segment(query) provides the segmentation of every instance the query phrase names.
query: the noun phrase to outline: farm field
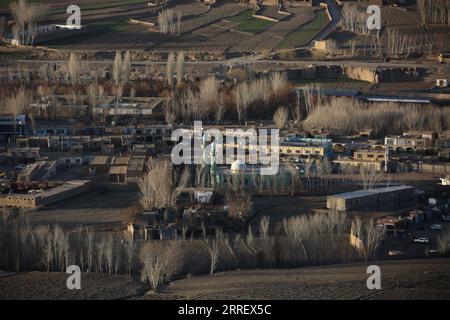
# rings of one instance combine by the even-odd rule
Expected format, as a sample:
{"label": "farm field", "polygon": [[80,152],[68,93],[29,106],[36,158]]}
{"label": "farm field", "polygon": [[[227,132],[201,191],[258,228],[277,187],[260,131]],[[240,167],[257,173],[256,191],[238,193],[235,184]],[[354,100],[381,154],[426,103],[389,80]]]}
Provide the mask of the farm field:
{"label": "farm field", "polygon": [[325,27],[329,20],[324,12],[325,11],[316,11],[316,16],[314,20],[302,26],[285,37],[283,41],[278,45],[278,48],[282,49],[300,47],[306,45],[321,29]]}
{"label": "farm field", "polygon": [[126,209],[134,204],[137,200],[137,194],[133,191],[112,191],[104,195],[96,193],[90,193],[78,196],[59,203],[56,203],[42,210],[29,212],[29,220],[31,224],[58,224],[65,228],[76,228],[80,226],[92,226],[95,228],[115,228],[123,221]]}
{"label": "farm field", "polygon": [[[431,260],[410,260],[382,261],[353,264],[278,270],[274,269],[262,270],[248,270],[219,273],[213,276],[198,276],[174,281],[159,294],[149,292],[147,288],[135,279],[124,276],[82,273],[82,290],[68,290],[65,285],[67,277],[66,273],[45,273],[41,272],[0,274],[0,300],[11,299],[123,299],[155,300],[176,299],[276,299],[299,300],[303,299],[362,300],[387,299],[391,300],[406,299],[450,299],[449,277],[450,259],[433,259]],[[369,264],[378,264],[383,272],[382,290],[371,291],[366,288],[367,275],[366,270]]]}
{"label": "farm field", "polygon": [[[178,11],[182,13],[180,28],[180,35],[171,35],[159,33],[155,29],[150,30],[145,24],[131,24],[128,20],[132,18],[140,21],[154,23],[158,29],[158,12],[156,8],[148,7],[140,1],[134,2],[129,1],[121,2],[119,6],[117,1],[106,1],[95,4],[84,12],[82,18],[82,24],[86,27],[81,33],[48,41],[40,42],[45,46],[59,49],[70,48],[91,50],[100,49],[106,50],[121,49],[151,49],[159,51],[175,50],[198,51],[208,51],[216,53],[226,53],[233,54],[262,52],[272,50],[284,42],[287,47],[292,43],[302,42],[301,37],[308,39],[314,35],[314,30],[304,29],[295,31],[295,38],[290,34],[300,26],[317,21],[314,7],[287,7],[290,15],[281,17],[279,22],[270,21],[253,17],[253,10],[247,5],[232,3],[223,3],[209,7],[195,0],[179,0],[171,3],[168,8],[172,10],[176,16]],[[48,23],[63,23],[66,16],[64,12],[53,12],[48,19]],[[264,11],[273,15],[274,8],[264,8]]]}
{"label": "farm field", "polygon": [[293,7],[288,9],[292,14],[279,22],[270,24],[265,30],[254,35],[235,31],[242,30],[242,21],[250,16],[251,12],[247,7],[241,6],[242,13],[238,15],[230,16],[211,24],[207,24],[184,35],[176,39],[178,41],[170,41],[159,45],[158,48],[176,50],[174,49],[195,50],[206,50],[226,52],[232,54],[244,52],[259,52],[274,49],[284,38],[288,34],[299,26],[313,20],[315,16],[314,9],[309,7],[297,8]]}
{"label": "farm field", "polygon": [[248,10],[240,14],[226,19],[226,20],[238,24],[233,28],[237,31],[254,34],[260,33],[266,29],[270,26],[274,24],[274,22],[253,17],[254,10]]}

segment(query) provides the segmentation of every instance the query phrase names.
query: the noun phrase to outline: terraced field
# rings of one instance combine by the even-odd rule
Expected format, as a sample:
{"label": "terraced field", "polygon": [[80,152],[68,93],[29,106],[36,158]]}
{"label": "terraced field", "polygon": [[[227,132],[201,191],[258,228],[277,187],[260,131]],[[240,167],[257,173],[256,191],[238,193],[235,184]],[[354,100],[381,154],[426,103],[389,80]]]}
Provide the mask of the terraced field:
{"label": "terraced field", "polygon": [[278,48],[282,49],[300,47],[306,45],[318,33],[328,24],[329,20],[324,11],[317,11],[314,20],[308,23],[303,25],[285,37],[283,41],[279,44]]}
{"label": "terraced field", "polygon": [[242,32],[253,34],[259,33],[263,31],[274,24],[274,22],[267,20],[257,18],[253,17],[254,11],[252,10],[248,10],[235,16],[227,18],[226,20],[237,24],[233,29],[237,31]]}
{"label": "terraced field", "polygon": [[[158,47],[163,48],[171,48],[169,49],[182,48],[187,49],[195,47],[195,50],[202,50],[225,51],[232,54],[243,52],[259,52],[274,49],[284,38],[288,34],[300,26],[312,21],[315,17],[314,9],[309,7],[297,8],[293,7],[288,9],[292,14],[279,22],[272,23],[261,32],[257,31],[256,29],[243,31],[242,23],[245,29],[248,26],[247,19],[251,18],[251,10],[244,8],[242,13],[234,16],[228,17],[220,21],[196,29],[173,42],[164,43]],[[196,42],[195,46],[190,43]]]}
{"label": "terraced field", "polygon": [[[182,13],[181,26],[181,35],[173,36],[157,32],[154,28],[150,29],[145,23],[137,25],[128,23],[130,18],[157,25],[158,19],[158,7],[149,7],[141,0],[133,1],[101,0],[95,4],[81,1],[82,13],[82,24],[86,27],[80,33],[49,41],[45,39],[41,44],[57,48],[86,49],[90,50],[99,49],[111,50],[120,49],[150,49],[163,51],[172,50],[201,51],[236,53],[253,53],[273,50],[282,43],[286,46],[294,46],[313,36],[318,29],[308,28],[310,22],[314,28],[317,18],[313,7],[290,7],[285,9],[292,14],[280,16],[277,12],[277,17],[283,20],[276,22],[253,17],[253,10],[250,6],[236,3],[222,3],[209,7],[196,0],[173,0],[169,6],[176,16],[177,11]],[[55,9],[46,23],[65,23],[66,13],[57,11],[66,1],[61,1],[52,5]],[[273,7],[263,9],[259,14],[265,12],[272,16],[278,11]]]}

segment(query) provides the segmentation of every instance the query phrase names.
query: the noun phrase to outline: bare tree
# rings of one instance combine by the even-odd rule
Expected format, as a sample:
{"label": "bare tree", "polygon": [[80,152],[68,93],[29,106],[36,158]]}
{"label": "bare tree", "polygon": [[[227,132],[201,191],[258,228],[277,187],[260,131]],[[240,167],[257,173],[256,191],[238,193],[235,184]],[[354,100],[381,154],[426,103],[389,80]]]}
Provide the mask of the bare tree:
{"label": "bare tree", "polygon": [[221,94],[217,102],[216,109],[215,118],[216,116],[216,124],[220,124],[225,112],[225,107],[224,96],[225,95]]}
{"label": "bare tree", "polygon": [[120,51],[116,51],[115,60],[114,58],[113,67],[113,78],[115,82],[116,86],[117,85],[119,84],[121,80],[122,66],[122,53],[121,55]]}
{"label": "bare tree", "polygon": [[272,72],[270,79],[272,90],[272,92],[274,96],[278,96],[283,94],[288,90],[288,86],[287,77],[285,73],[278,72],[274,72],[273,74]]}
{"label": "bare tree", "polygon": [[278,129],[284,129],[286,126],[288,118],[288,112],[287,108],[283,107],[279,107],[276,111],[273,116],[273,120]]}
{"label": "bare tree", "polygon": [[175,65],[175,56],[173,52],[171,52],[170,54],[169,52],[166,69],[168,85],[172,88],[174,83],[173,82],[174,71]]}
{"label": "bare tree", "polygon": [[447,230],[447,231],[441,233],[438,238],[438,243],[439,249],[442,255],[442,256],[446,257],[450,251],[450,231]]}
{"label": "bare tree", "polygon": [[[177,30],[181,30],[181,25],[175,25],[174,18],[174,14],[172,9],[163,9],[158,15],[158,22],[159,28],[161,33],[173,35],[177,34]],[[177,15],[177,20],[178,18],[181,24],[181,16]]]}
{"label": "bare tree", "polygon": [[172,168],[170,161],[160,161],[151,159],[147,161],[146,167],[146,171],[138,183],[140,194],[140,203],[145,210],[154,207],[172,207],[183,189],[187,184],[188,178],[188,174],[186,170],[180,173]]}
{"label": "bare tree", "polygon": [[171,280],[177,268],[175,260],[176,241],[163,242],[157,241],[152,241],[146,243],[142,248],[140,252],[140,259],[143,265],[141,272],[141,279],[144,281],[149,282],[153,290],[157,292],[160,290],[165,281]]}
{"label": "bare tree", "polygon": [[214,76],[210,76],[201,82],[199,88],[199,96],[198,94],[199,99],[200,117],[205,118],[209,113],[216,100],[219,95],[219,86],[217,80]]}
{"label": "bare tree", "polygon": [[260,236],[263,238],[268,238],[270,234],[269,233],[270,219],[268,216],[264,216],[260,219],[259,228]]}
{"label": "bare tree", "polygon": [[166,100],[164,104],[165,108],[165,118],[166,122],[168,125],[172,125],[174,123],[176,119],[176,115],[174,109],[172,105],[172,102],[167,101]]}
{"label": "bare tree", "polygon": [[363,189],[366,190],[372,189],[376,187],[377,183],[381,182],[382,176],[381,172],[378,172],[374,169],[369,168],[365,166],[361,166],[359,169],[359,173],[363,184]]}
{"label": "bare tree", "polygon": [[92,83],[88,86],[87,91],[87,93],[89,105],[88,116],[91,117],[92,117],[93,113],[93,110],[97,107],[99,103],[98,98],[98,86],[96,83]]}
{"label": "bare tree", "polygon": [[127,82],[130,80],[131,66],[131,56],[130,51],[127,50],[124,56],[122,66],[122,71],[121,78],[122,76],[122,81]]}
{"label": "bare tree", "polygon": [[183,83],[184,79],[185,67],[185,55],[183,51],[182,51],[178,53],[177,60],[177,83],[179,84]]}
{"label": "bare tree", "polygon": [[363,257],[365,261],[377,258],[376,257],[383,238],[384,233],[382,228],[379,228],[373,219],[363,221],[358,216],[352,223],[352,235],[359,239],[362,246],[360,249],[360,253]]}
{"label": "bare tree", "polygon": [[218,265],[220,255],[220,251],[219,240],[215,239],[205,239],[202,241],[205,246],[206,249],[210,260],[210,275],[213,275]]}
{"label": "bare tree", "polygon": [[75,53],[72,52],[70,55],[68,65],[69,76],[70,76],[73,85],[79,81],[80,69],[80,63],[78,57]]}
{"label": "bare tree", "polygon": [[182,32],[181,19],[182,21],[182,11],[178,10],[177,13],[177,35],[180,36]]}

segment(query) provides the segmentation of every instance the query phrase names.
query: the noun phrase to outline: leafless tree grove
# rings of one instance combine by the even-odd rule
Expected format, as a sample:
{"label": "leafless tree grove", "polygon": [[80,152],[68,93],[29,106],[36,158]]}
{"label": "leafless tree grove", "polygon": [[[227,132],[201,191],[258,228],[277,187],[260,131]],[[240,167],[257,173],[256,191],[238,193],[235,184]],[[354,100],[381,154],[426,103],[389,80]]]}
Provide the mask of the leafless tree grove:
{"label": "leafless tree grove", "polygon": [[28,4],[26,0],[18,0],[10,4],[10,10],[14,20],[13,32],[15,39],[19,41],[20,44],[25,45],[33,45],[35,38],[37,34],[37,24],[47,13],[47,8],[42,5]]}
{"label": "leafless tree grove", "polygon": [[138,270],[137,257],[135,253],[136,248],[131,239],[124,242],[110,233],[94,233],[93,229],[83,228],[69,232],[56,225],[51,227],[47,226],[33,226],[21,217],[21,221],[10,222],[6,221],[0,222],[0,269],[20,272],[25,271],[56,271],[65,272],[67,266],[77,264],[82,271],[121,274],[137,274]]}
{"label": "leafless tree grove", "polygon": [[163,207],[172,207],[177,199],[183,188],[187,186],[188,176],[187,170],[180,172],[175,169],[172,169],[172,165],[170,161],[162,161],[151,159],[146,163],[146,171],[138,183],[140,194],[140,203],[145,210],[154,207],[160,208]]}
{"label": "leafless tree grove", "polygon": [[173,52],[170,52],[168,56],[166,68],[167,79],[169,87],[173,87],[175,66],[175,56]]}
{"label": "leafless tree grove", "polygon": [[418,0],[417,2],[418,6],[423,22],[427,24],[431,24],[450,25],[450,2],[447,0]]}
{"label": "leafless tree grove", "polygon": [[323,128],[326,130],[332,130],[344,134],[354,134],[366,128],[372,128],[377,135],[381,136],[403,132],[407,130],[425,130],[440,131],[450,128],[450,115],[444,109],[433,106],[422,106],[411,104],[400,106],[389,103],[381,103],[376,105],[372,105],[352,99],[340,98],[336,98],[316,108],[309,116],[305,122],[305,126],[309,128]]}
{"label": "leafless tree grove", "polygon": [[182,26],[181,22],[182,18],[182,12],[178,10],[175,14],[172,9],[164,9],[159,13],[158,18],[158,23],[160,32],[165,34],[176,35],[180,35],[182,32]]}

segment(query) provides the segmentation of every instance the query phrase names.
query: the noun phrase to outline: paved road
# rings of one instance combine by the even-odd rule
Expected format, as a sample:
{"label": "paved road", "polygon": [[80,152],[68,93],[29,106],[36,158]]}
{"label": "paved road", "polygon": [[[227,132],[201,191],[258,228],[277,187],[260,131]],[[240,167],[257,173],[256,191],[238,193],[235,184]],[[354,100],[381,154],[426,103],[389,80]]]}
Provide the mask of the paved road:
{"label": "paved road", "polygon": [[323,1],[328,5],[328,11],[332,19],[325,29],[324,29],[318,34],[314,37],[313,41],[318,40],[322,40],[327,37],[330,33],[334,31],[339,24],[341,20],[341,13],[339,8],[335,0],[325,0],[327,1]]}
{"label": "paved road", "polygon": [[[434,62],[416,62],[412,61],[392,62],[386,62],[350,60],[330,60],[326,61],[306,60],[249,60],[244,57],[243,58],[212,61],[186,61],[185,65],[196,66],[216,66],[227,64],[263,64],[268,66],[281,67],[314,66],[329,66],[340,65],[364,67],[391,67],[389,68],[409,66],[410,67],[434,67],[439,66],[445,69],[450,69],[450,65],[440,65]],[[21,64],[39,64],[68,62],[65,60],[59,61],[57,60],[14,60]],[[133,66],[162,65],[166,65],[166,61],[138,61],[133,62]],[[86,63],[103,64],[112,64],[114,60],[82,60]]]}

